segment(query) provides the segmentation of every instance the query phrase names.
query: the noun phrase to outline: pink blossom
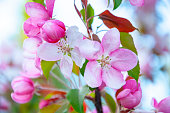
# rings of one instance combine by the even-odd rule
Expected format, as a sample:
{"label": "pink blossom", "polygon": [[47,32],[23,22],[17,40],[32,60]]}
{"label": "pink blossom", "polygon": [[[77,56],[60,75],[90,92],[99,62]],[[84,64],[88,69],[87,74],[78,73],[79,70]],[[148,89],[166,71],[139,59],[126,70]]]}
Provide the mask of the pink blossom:
{"label": "pink blossom", "polygon": [[120,103],[120,104],[126,108],[131,109],[137,106],[140,102],[142,97],[142,93],[140,85],[140,83],[137,84],[135,80],[133,79],[129,79],[131,80],[127,80],[125,85],[122,87],[122,91],[118,93],[117,98],[117,99]]}
{"label": "pink blossom", "polygon": [[61,38],[65,36],[65,27],[64,23],[58,20],[50,20],[52,17],[53,9],[55,0],[46,0],[46,3],[47,9],[42,5],[38,3],[32,2],[27,2],[25,6],[26,8],[26,12],[30,17],[29,19],[25,21],[23,26],[25,34],[30,37],[37,36],[37,37],[41,37],[46,41],[50,43],[54,43],[58,41]]}
{"label": "pink blossom", "polygon": [[68,29],[66,32],[67,39],[60,39],[60,41],[56,43],[45,43],[41,45],[38,49],[38,55],[40,58],[40,59],[48,61],[54,61],[61,60],[60,63],[60,67],[61,71],[67,79],[68,78],[69,78],[72,72],[73,64],[73,60],[79,67],[83,67],[82,66],[85,60],[81,55],[79,51],[78,44],[79,40],[83,39],[83,35],[79,32],[77,27],[74,26],[69,28]]}
{"label": "pink blossom", "polygon": [[39,38],[28,38],[24,40],[23,47],[24,51],[24,55],[23,66],[22,64],[23,70],[22,75],[30,78],[36,78],[40,76],[41,75],[40,60],[37,56],[37,51],[38,47],[42,44],[42,40]]}
{"label": "pink blossom", "polygon": [[12,99],[16,102],[21,104],[29,102],[32,98],[34,91],[34,84],[32,80],[26,77],[22,76],[19,76],[14,79],[13,80],[11,84],[12,88],[14,91],[11,95]]}
{"label": "pink blossom", "polygon": [[129,0],[131,4],[131,5],[138,6],[139,7],[144,5],[144,0]]}
{"label": "pink blossom", "polygon": [[90,61],[87,63],[84,75],[84,78],[86,82],[91,88],[98,87],[102,84],[102,81],[108,86],[115,89],[119,89],[121,86],[125,84],[121,71],[126,71],[130,70],[136,66],[137,62],[137,58],[135,54],[131,51],[127,49],[121,49],[119,48],[120,44],[120,34],[119,32],[115,27],[107,32],[106,33],[103,38],[101,44],[100,43],[96,41],[92,41],[87,39],[82,40],[79,44],[80,53],[87,59]]}
{"label": "pink blossom", "polygon": [[158,103],[155,98],[152,99],[152,103],[153,107],[157,110],[157,112],[169,113],[170,111],[170,96],[166,98],[165,98]]}

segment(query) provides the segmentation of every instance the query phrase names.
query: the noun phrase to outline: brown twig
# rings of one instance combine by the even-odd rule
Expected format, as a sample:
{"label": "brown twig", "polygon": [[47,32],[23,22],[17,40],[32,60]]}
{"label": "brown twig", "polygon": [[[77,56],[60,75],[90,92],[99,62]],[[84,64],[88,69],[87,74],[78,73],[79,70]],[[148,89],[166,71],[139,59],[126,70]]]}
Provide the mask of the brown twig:
{"label": "brown twig", "polygon": [[97,112],[98,113],[103,113],[102,105],[101,100],[101,96],[99,88],[96,88],[95,91],[95,105]]}

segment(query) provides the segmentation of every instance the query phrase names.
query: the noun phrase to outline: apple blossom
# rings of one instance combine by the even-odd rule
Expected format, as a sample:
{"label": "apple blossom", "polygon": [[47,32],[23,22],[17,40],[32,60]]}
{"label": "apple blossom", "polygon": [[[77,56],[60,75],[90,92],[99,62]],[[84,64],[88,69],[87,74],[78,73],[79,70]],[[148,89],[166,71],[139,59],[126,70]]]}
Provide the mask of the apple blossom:
{"label": "apple blossom", "polygon": [[119,48],[120,44],[120,35],[119,31],[115,28],[114,28],[107,31],[102,40],[101,45],[100,43],[96,41],[92,41],[87,39],[82,40],[79,45],[80,52],[85,58],[89,60],[89,62],[87,63],[84,75],[84,78],[86,82],[91,88],[98,87],[102,84],[102,81],[108,86],[115,89],[119,89],[121,86],[125,84],[121,71],[126,71],[130,70],[136,66],[137,62],[137,58],[135,54],[131,51],[127,49],[121,49]]}
{"label": "apple blossom", "polygon": [[170,96],[166,98],[165,98],[158,103],[154,97],[152,100],[152,105],[156,110],[157,112],[168,113],[170,112]]}
{"label": "apple blossom", "polygon": [[117,96],[117,99],[123,107],[130,109],[131,109],[137,106],[137,104],[138,106],[140,102],[142,97],[142,91],[140,85],[140,83],[137,84],[135,80],[133,79],[129,79],[131,80],[127,80],[125,85],[122,87],[122,91],[119,92]]}
{"label": "apple blossom", "polygon": [[36,78],[40,76],[41,75],[40,60],[37,56],[37,51],[38,47],[42,44],[42,40],[39,38],[27,38],[26,40],[25,38],[23,45],[24,53],[23,68],[22,74],[25,76],[29,77],[30,78]]}
{"label": "apple blossom", "polygon": [[131,5],[138,6],[139,7],[144,5],[144,0],[129,0],[131,4]]}
{"label": "apple blossom", "polygon": [[82,66],[85,60],[81,55],[79,51],[78,44],[79,40],[83,39],[83,35],[79,32],[77,27],[74,26],[69,28],[68,29],[66,32],[66,39],[62,38],[59,42],[55,43],[45,43],[41,45],[40,46],[38,49],[38,57],[40,57],[40,59],[48,61],[54,61],[61,60],[60,63],[60,67],[61,71],[67,79],[68,78],[69,78],[72,72],[73,64],[73,60],[79,67],[83,67]]}
{"label": "apple blossom", "polygon": [[19,77],[14,78],[11,84],[12,88],[14,91],[11,95],[12,98],[15,102],[23,104],[24,103],[25,103],[29,102],[32,98],[34,91],[34,84],[32,80],[26,77],[22,76],[17,76]]}
{"label": "apple blossom", "polygon": [[53,9],[55,0],[46,0],[46,3],[47,9],[42,5],[38,3],[32,2],[27,2],[25,6],[26,8],[26,12],[30,17],[29,19],[25,21],[23,26],[25,34],[30,37],[36,36],[41,38],[41,37],[46,41],[50,43],[54,43],[58,41],[61,38],[65,36],[65,27],[64,23],[58,20],[50,20],[52,17]]}

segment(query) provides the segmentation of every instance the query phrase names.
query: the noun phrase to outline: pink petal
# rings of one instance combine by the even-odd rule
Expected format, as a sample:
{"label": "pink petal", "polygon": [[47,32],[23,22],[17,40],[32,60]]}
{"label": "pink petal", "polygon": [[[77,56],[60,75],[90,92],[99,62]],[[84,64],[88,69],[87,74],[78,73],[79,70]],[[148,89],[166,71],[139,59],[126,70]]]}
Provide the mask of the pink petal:
{"label": "pink petal", "polygon": [[157,109],[158,107],[158,112],[169,113],[170,111],[170,96],[160,101],[160,104],[159,102]]}
{"label": "pink petal", "polygon": [[124,84],[123,89],[130,89],[132,91],[130,92],[135,92],[138,88],[139,86],[140,88],[140,84],[138,84],[138,87],[136,81],[133,79],[129,79],[131,80],[127,80],[125,86]]}
{"label": "pink petal", "polygon": [[23,44],[23,48],[24,50],[34,54],[38,53],[37,52],[37,50],[40,45],[42,42],[43,41],[39,38],[28,38],[24,40]]}
{"label": "pink petal", "polygon": [[63,55],[63,54],[60,47],[55,44],[51,43],[43,43],[43,44],[39,46],[37,53],[38,57],[43,60],[50,61],[56,61],[61,59]]}
{"label": "pink petal", "polygon": [[30,95],[19,95],[15,93],[12,93],[11,96],[14,101],[18,103],[23,104],[29,102],[31,100],[33,95],[32,94]]}
{"label": "pink petal", "polygon": [[125,89],[119,93],[117,97],[118,100],[124,98],[130,94],[131,90],[129,89]]}
{"label": "pink petal", "polygon": [[128,71],[134,68],[137,64],[137,56],[131,51],[127,49],[118,49],[114,51],[110,54],[111,62],[112,67],[118,70],[123,71]]}
{"label": "pink petal", "polygon": [[27,51],[23,51],[23,57],[26,58],[31,59],[35,59],[36,58],[36,54],[31,53]]}
{"label": "pink petal", "polygon": [[32,86],[29,82],[22,81],[18,81],[20,82],[17,82],[14,84],[12,86],[13,89],[16,94],[32,94],[34,90],[33,84]]}
{"label": "pink petal", "polygon": [[78,66],[81,68],[83,65],[85,61],[85,58],[83,57],[82,56],[80,53],[79,49],[76,47],[71,51],[71,55],[72,59],[76,64]]}
{"label": "pink petal", "polygon": [[82,55],[84,57],[89,60],[97,59],[100,54],[101,56],[102,51],[103,51],[101,46],[99,42],[95,41],[92,41],[88,39],[83,39],[85,40],[81,40],[79,44],[79,48],[80,52]]}
{"label": "pink petal", "polygon": [[152,103],[151,103],[153,107],[157,109],[158,105],[158,103],[156,99],[154,98],[152,98]]}
{"label": "pink petal", "polygon": [[25,5],[26,9],[26,13],[31,17],[33,17],[47,20],[51,18],[49,16],[47,12],[47,11],[44,6],[38,3],[32,2],[27,2]]}
{"label": "pink petal", "polygon": [[[56,20],[50,20],[46,21],[41,30],[41,34],[43,39],[48,42],[51,43],[55,43],[59,41],[59,40],[65,36],[65,28],[64,23],[61,22],[62,21]],[[64,25],[64,30],[63,28]],[[62,23],[62,25],[60,24]]]}
{"label": "pink petal", "polygon": [[120,99],[120,104],[126,108],[131,109],[137,106],[139,104],[136,104],[136,98],[131,94],[130,93],[127,97]]}
{"label": "pink petal", "polygon": [[69,55],[64,55],[60,62],[60,69],[63,74],[66,78],[69,78],[71,75],[73,67],[73,62],[71,58],[72,57],[67,56]]}
{"label": "pink petal", "polygon": [[69,46],[73,48],[76,46],[78,47],[78,44],[81,39],[83,39],[83,35],[78,31],[78,27],[74,26],[72,26],[68,28],[66,32],[66,34]]}
{"label": "pink petal", "polygon": [[104,53],[107,55],[111,52],[119,48],[120,44],[120,32],[117,30],[119,29],[114,28],[110,29],[109,31],[107,31],[102,40],[101,44],[104,50]]}
{"label": "pink petal", "polygon": [[140,90],[138,91],[136,91],[133,95],[136,99],[136,104],[135,102],[136,105],[135,106],[139,105],[139,104],[141,101],[142,95],[142,91]]}
{"label": "pink petal", "polygon": [[129,0],[131,4],[131,5],[138,6],[139,7],[144,5],[144,0]]}
{"label": "pink petal", "polygon": [[97,61],[89,61],[86,66],[85,73],[84,74],[84,78],[86,82],[89,86],[93,88],[98,87],[102,84],[102,78],[101,74],[102,70],[101,66],[99,65]]}
{"label": "pink petal", "polygon": [[24,32],[27,36],[32,37],[36,37],[34,36],[38,37],[36,36],[40,37],[40,29],[43,24],[44,24],[45,20],[40,19],[36,18],[29,18],[24,22],[23,26]]}
{"label": "pink petal", "polygon": [[55,0],[46,0],[46,5],[49,16],[52,18],[53,11]]}
{"label": "pink petal", "polygon": [[102,78],[106,85],[107,86],[112,88],[117,89],[121,88],[125,83],[124,78],[123,80],[123,76],[120,71],[116,70],[111,67],[104,67],[102,71]]}
{"label": "pink petal", "polygon": [[37,68],[36,68],[35,64],[35,60],[31,59],[24,59],[23,64],[23,73],[22,71],[23,76],[25,76],[29,78],[36,78],[40,76],[41,76],[41,71]]}

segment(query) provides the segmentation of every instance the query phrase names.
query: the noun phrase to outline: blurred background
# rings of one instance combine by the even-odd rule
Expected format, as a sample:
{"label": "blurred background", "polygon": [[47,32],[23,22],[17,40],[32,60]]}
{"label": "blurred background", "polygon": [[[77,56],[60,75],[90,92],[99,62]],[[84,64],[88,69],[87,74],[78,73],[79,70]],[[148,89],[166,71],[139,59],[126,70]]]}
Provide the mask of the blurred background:
{"label": "blurred background", "polygon": [[[108,0],[89,0],[89,2],[94,9],[96,16],[102,12],[107,9],[111,11],[114,15],[126,18],[131,21],[134,26],[140,30],[130,33],[134,39],[135,44],[138,51],[141,70],[141,75],[140,80],[142,88],[143,94],[142,101],[138,108],[143,109],[148,111],[152,109],[151,102],[153,96],[159,101],[168,96],[170,96],[170,20],[170,0],[145,0],[145,3],[143,7],[135,7],[130,4],[128,0],[123,0],[121,6],[117,9],[113,11],[113,4],[111,0],[109,7],[108,4]],[[22,43],[25,38],[28,38],[24,34],[22,27],[24,21],[28,18],[25,12],[25,4],[29,0],[0,0],[0,65],[0,113],[34,113],[38,112],[38,104],[40,100],[34,96],[30,103],[20,105],[12,101],[10,95],[12,91],[10,83],[15,76],[19,76],[21,70],[22,64]],[[66,26],[71,26],[76,25],[83,34],[87,35],[86,29],[76,12],[74,8],[73,0],[56,0],[54,8],[53,18],[55,18],[64,22]],[[101,25],[102,21],[95,16],[92,26],[93,32],[97,34],[101,39],[108,28],[103,24],[98,30],[97,27]],[[82,8],[80,0],[76,0],[76,4],[79,10],[83,9]]]}

